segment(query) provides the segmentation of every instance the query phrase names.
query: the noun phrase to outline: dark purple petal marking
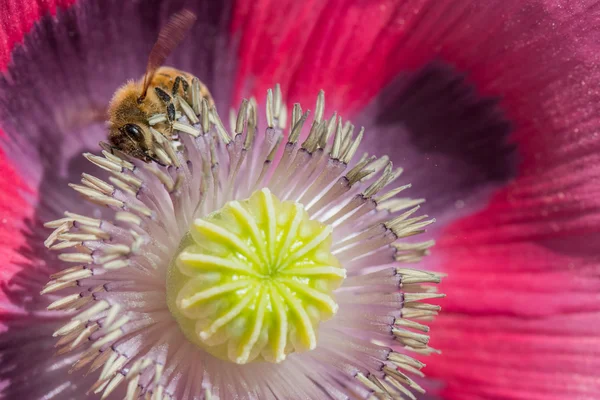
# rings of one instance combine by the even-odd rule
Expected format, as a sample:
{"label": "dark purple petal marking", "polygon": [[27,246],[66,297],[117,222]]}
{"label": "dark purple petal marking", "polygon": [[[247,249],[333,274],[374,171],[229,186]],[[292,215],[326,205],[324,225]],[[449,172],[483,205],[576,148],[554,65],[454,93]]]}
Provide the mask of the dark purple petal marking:
{"label": "dark purple petal marking", "polygon": [[427,202],[422,205],[424,212],[442,219],[456,218],[485,201],[492,189],[506,182],[515,174],[516,154],[508,139],[511,128],[495,99],[480,96],[466,78],[451,67],[441,62],[434,62],[415,72],[401,76],[384,90],[367,108],[361,115],[360,122],[371,132],[363,149],[378,154],[388,153],[396,166],[403,167],[408,181],[414,182],[413,187],[420,197],[427,198]]}

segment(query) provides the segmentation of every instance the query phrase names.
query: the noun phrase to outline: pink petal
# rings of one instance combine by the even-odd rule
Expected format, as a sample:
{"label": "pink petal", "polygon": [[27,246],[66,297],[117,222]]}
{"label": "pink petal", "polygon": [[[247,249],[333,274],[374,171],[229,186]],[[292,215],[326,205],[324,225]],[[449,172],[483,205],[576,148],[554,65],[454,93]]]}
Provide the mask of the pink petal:
{"label": "pink petal", "polygon": [[10,59],[10,54],[15,45],[22,42],[24,35],[29,32],[35,23],[43,16],[47,14],[55,14],[58,7],[68,7],[77,0],[47,0],[42,2],[29,0],[2,0],[0,3],[0,70],[6,69]]}
{"label": "pink petal", "polygon": [[[600,395],[600,383],[597,379],[597,369],[600,362],[600,342],[597,338],[600,315],[600,256],[599,199],[596,193],[600,170],[589,162],[583,174],[567,166],[586,162],[586,157],[526,175],[495,197],[488,209],[447,229],[436,252],[445,260],[449,276],[444,289],[448,294],[443,313],[435,327],[438,333],[431,342],[444,350],[444,356],[429,361],[429,372],[449,383],[445,395],[449,398],[464,398],[466,386],[469,393],[520,399],[550,399],[556,396],[581,399],[596,398]],[[545,157],[561,157],[564,148],[557,148]],[[597,148],[598,142],[591,139],[590,148]]]}
{"label": "pink petal", "polygon": [[[4,152],[0,152],[0,163],[3,167],[0,176],[0,244],[0,259],[5,260],[0,271],[0,315],[10,310],[8,297],[11,290],[11,280],[16,272],[20,270],[18,264],[26,260],[17,249],[23,245],[25,241],[23,229],[25,228],[24,220],[31,216],[33,210],[29,204],[23,201],[23,195],[31,191],[21,179],[13,168],[6,164],[6,157]],[[0,323],[0,333],[3,329]]]}

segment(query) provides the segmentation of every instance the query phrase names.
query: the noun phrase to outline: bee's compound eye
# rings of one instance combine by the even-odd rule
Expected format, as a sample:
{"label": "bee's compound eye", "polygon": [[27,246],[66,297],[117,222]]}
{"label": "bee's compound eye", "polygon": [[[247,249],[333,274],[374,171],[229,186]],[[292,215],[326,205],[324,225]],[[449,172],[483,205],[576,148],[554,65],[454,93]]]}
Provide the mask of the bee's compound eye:
{"label": "bee's compound eye", "polygon": [[142,130],[138,125],[134,124],[126,124],[121,128],[123,132],[127,135],[132,139],[136,141],[139,141],[143,139],[143,135]]}

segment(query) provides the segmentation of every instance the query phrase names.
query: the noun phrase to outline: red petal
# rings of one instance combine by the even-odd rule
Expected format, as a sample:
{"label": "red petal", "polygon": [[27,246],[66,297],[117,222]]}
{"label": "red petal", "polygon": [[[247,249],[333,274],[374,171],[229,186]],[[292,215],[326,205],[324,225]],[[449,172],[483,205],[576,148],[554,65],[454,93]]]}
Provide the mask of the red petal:
{"label": "red petal", "polygon": [[42,16],[49,13],[55,15],[57,7],[67,7],[77,0],[45,0],[41,1],[25,0],[0,0],[0,71],[5,70],[10,60],[10,53],[16,44],[22,42],[24,36]]}
{"label": "red petal", "polygon": [[[22,268],[19,264],[26,261],[26,257],[21,255],[19,249],[25,244],[24,221],[34,213],[30,202],[24,201],[24,196],[31,193],[31,191],[7,161],[4,152],[0,150],[0,164],[2,173],[0,174],[0,259],[3,263],[0,267],[0,315],[14,306],[13,301],[6,301],[11,292],[11,280],[18,271]],[[3,327],[0,323],[0,332]],[[1,130],[0,136],[3,136]]]}
{"label": "red petal", "polygon": [[[232,30],[241,37],[239,69],[237,84],[237,95],[247,95],[248,89],[260,96],[275,82],[279,82],[285,95],[303,104],[311,104],[318,90],[322,88],[329,93],[328,102],[333,109],[348,105],[349,99],[341,100],[349,88],[359,81],[354,82],[356,74],[360,72],[371,51],[377,47],[373,45],[388,24],[395,8],[400,7],[397,1],[358,2],[354,4],[344,0],[322,1],[249,1],[243,0],[236,2]],[[381,88],[380,84],[368,88],[372,96]],[[254,82],[251,88],[245,87],[249,82]],[[384,69],[377,72],[385,74]],[[365,104],[368,97],[360,104]],[[393,75],[397,72],[395,67]]]}
{"label": "red petal", "polygon": [[[600,397],[600,383],[597,379],[597,370],[600,365],[600,254],[600,198],[598,194],[599,170],[595,155],[571,160],[547,169],[532,170],[495,197],[489,208],[478,215],[463,220],[446,230],[437,248],[449,277],[441,289],[447,293],[442,314],[433,327],[432,345],[443,350],[443,356],[428,359],[428,375],[443,379],[449,385],[444,393],[447,398],[463,399],[466,394],[515,399],[545,399],[564,398],[591,399]],[[562,147],[544,154],[539,163],[564,156]],[[599,149],[597,140],[585,144],[591,149]]]}

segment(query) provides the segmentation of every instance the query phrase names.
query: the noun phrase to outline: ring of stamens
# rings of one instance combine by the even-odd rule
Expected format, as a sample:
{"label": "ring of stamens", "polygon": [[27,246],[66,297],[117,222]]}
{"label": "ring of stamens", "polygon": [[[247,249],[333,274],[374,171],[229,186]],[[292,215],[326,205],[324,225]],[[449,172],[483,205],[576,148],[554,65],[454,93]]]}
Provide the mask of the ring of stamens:
{"label": "ring of stamens", "polygon": [[301,204],[288,201],[282,202],[266,188],[255,192],[248,200],[228,202],[222,209],[195,221],[189,235],[185,240],[188,244],[171,267],[167,280],[167,296],[169,307],[189,340],[201,346],[215,356],[241,364],[254,360],[264,360],[277,363],[283,361],[290,352],[311,350],[316,347],[318,323],[332,317],[338,309],[331,292],[342,283],[345,272],[331,252],[331,228],[309,218]]}
{"label": "ring of stamens", "polygon": [[[334,114],[328,119],[324,119],[324,93],[319,93],[311,129],[303,129],[309,113],[295,103],[286,131],[286,109],[278,86],[267,94],[265,132],[259,132],[256,100],[244,101],[238,113],[232,112],[228,131],[216,111],[199,95],[197,82],[192,84],[192,103],[177,114],[173,137],[168,139],[157,130],[165,115],[153,116],[149,122],[158,144],[157,156],[165,166],[145,163],[105,150],[102,156],[83,154],[88,160],[105,171],[106,180],[87,174],[70,186],[90,202],[110,208],[100,219],[67,212],[64,217],[45,224],[53,230],[44,245],[60,253],[59,260],[76,265],[52,275],[41,293],[53,297],[49,310],[71,310],[73,318],[55,331],[59,356],[75,350],[79,354],[71,370],[99,370],[98,379],[89,391],[108,397],[123,383],[127,386],[126,398],[210,399],[212,390],[218,395],[245,397],[251,383],[275,398],[290,398],[286,383],[294,382],[294,397],[320,398],[325,390],[337,398],[415,398],[412,392],[425,392],[409,375],[420,375],[423,364],[407,355],[406,350],[426,355],[437,351],[428,345],[428,327],[419,322],[436,316],[440,306],[426,303],[428,299],[442,297],[431,284],[439,282],[442,275],[403,267],[401,263],[416,263],[427,254],[434,241],[400,241],[423,232],[434,220],[415,215],[424,200],[398,196],[411,185],[390,186],[401,174],[385,155],[354,157],[364,132],[354,135],[354,126]],[[177,315],[176,295],[185,287],[171,277],[170,301],[165,295],[165,278],[175,256],[193,243],[194,235],[186,236],[195,219],[211,220],[211,214],[227,207],[228,202],[248,198],[265,187],[284,203],[303,204],[311,220],[333,228],[330,251],[349,274],[334,293],[339,309],[332,321],[319,325],[318,348],[275,366],[265,362],[239,366],[223,359],[245,360],[245,353],[239,350],[214,357],[186,339],[169,311]],[[274,361],[288,353],[271,352],[260,344],[260,334],[248,354],[247,360],[270,358]],[[186,336],[197,334],[194,321]],[[320,287],[321,294],[331,297],[331,292]],[[330,283],[334,287],[340,277],[332,277]],[[289,333],[286,346],[293,344]],[[239,383],[244,373],[247,381]],[[324,320],[331,312],[323,312]]]}

